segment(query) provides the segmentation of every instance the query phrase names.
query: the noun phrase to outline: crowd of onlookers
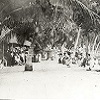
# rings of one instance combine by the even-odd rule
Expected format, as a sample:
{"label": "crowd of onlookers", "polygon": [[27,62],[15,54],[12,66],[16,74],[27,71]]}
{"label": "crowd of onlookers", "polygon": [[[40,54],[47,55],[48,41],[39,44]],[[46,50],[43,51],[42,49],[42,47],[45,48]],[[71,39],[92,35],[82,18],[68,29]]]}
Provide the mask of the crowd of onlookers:
{"label": "crowd of onlookers", "polygon": [[9,66],[7,67],[12,67],[16,65],[20,66],[25,65],[28,61],[28,56],[31,56],[31,62],[39,62],[42,60],[40,59],[41,55],[40,53],[38,54],[32,54],[28,53],[31,52],[29,50],[29,46],[28,48],[26,47],[21,47],[23,48],[19,47],[13,47],[12,49],[12,47],[8,49],[6,53],[6,56],[3,56],[1,60],[0,61],[0,65],[1,69],[4,65],[4,67]]}
{"label": "crowd of onlookers", "polygon": [[92,53],[88,53],[85,51],[83,52],[78,50],[76,51],[66,50],[68,51],[63,52],[65,53],[60,52],[59,55],[58,63],[60,64],[67,65],[69,67],[73,66],[72,65],[72,64],[76,64],[77,66],[86,68],[86,70],[98,69],[97,70],[99,69],[100,71],[99,63],[99,59],[98,61],[97,57],[95,57]]}
{"label": "crowd of onlookers", "polygon": [[14,47],[16,48],[11,48],[7,50],[6,54],[9,56],[7,57],[4,56],[1,61],[1,66],[4,66],[2,65],[7,66],[8,66],[12,67],[16,65],[21,65],[25,64],[26,60],[26,57],[28,53],[28,51],[24,51],[22,48],[18,48]]}
{"label": "crowd of onlookers", "polygon": [[[79,48],[75,51],[71,49],[71,50],[66,49],[66,50],[62,52],[60,49],[60,51],[54,50],[44,51],[41,53],[39,53],[31,55],[32,56],[30,61],[33,63],[34,62],[42,62],[40,61],[44,58],[46,60],[50,59],[53,60],[56,58],[57,58],[58,63],[61,64],[65,65],[69,67],[70,67],[75,64],[76,65],[80,67],[83,67],[87,69],[88,70],[97,69],[97,70],[99,69],[100,71],[99,65],[99,61],[96,56],[95,56],[91,53],[88,52],[88,54],[85,49],[81,48]],[[6,66],[11,66],[20,65],[18,66],[24,65],[28,62],[30,62],[27,59],[30,54],[29,53],[29,49],[25,48],[18,48],[14,47],[16,48],[11,48],[6,51],[10,54],[9,57],[9,58],[11,60],[7,61],[4,56],[3,59],[2,58],[0,66],[3,67],[3,65]],[[57,57],[54,56],[57,55]]]}

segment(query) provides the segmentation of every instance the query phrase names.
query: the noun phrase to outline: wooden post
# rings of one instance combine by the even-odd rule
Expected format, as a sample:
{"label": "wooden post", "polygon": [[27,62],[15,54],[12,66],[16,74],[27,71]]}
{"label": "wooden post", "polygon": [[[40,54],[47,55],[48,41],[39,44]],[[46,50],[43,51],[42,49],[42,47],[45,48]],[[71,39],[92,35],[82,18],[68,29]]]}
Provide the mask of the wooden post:
{"label": "wooden post", "polygon": [[30,50],[29,48],[29,52],[26,58],[26,60],[25,71],[34,71],[34,67],[32,61],[33,51],[32,47]]}
{"label": "wooden post", "polygon": [[26,58],[25,71],[33,71],[33,66],[32,61],[32,57],[29,53]]}

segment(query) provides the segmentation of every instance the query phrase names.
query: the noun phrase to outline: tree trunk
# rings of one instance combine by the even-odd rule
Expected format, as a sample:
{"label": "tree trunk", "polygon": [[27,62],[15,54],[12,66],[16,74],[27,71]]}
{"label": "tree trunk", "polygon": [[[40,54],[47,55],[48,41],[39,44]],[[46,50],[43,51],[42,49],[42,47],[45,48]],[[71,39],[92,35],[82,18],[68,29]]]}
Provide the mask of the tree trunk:
{"label": "tree trunk", "polygon": [[99,47],[100,43],[100,41],[97,45],[95,52],[96,53]]}
{"label": "tree trunk", "polygon": [[89,55],[88,56],[89,53],[89,44],[90,38],[89,37],[89,33],[87,33],[87,39],[86,52],[86,61],[88,65],[88,61]]}
{"label": "tree trunk", "polygon": [[78,43],[80,36],[81,28],[79,26],[79,28],[76,41],[74,47],[74,56],[75,54],[75,53]]}
{"label": "tree trunk", "polygon": [[32,61],[32,56],[31,55],[27,55],[27,58],[25,66],[25,71],[32,71],[33,70]]}
{"label": "tree trunk", "polygon": [[94,41],[93,47],[92,48],[92,52],[94,52],[94,47],[95,49],[96,42],[98,38],[98,35],[97,35]]}

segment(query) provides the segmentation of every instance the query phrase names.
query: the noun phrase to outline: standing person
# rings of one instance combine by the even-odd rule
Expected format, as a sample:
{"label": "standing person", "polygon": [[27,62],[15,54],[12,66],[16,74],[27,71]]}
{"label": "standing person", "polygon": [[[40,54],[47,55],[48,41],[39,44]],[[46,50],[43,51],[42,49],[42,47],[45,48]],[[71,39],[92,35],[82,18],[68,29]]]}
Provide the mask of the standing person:
{"label": "standing person", "polygon": [[70,67],[71,61],[70,56],[68,52],[66,52],[65,57],[66,61],[66,65],[69,67]]}
{"label": "standing person", "polygon": [[20,61],[20,65],[22,65],[24,61],[23,56],[22,58],[22,53],[19,54]]}
{"label": "standing person", "polygon": [[25,52],[25,62],[26,64],[28,53],[28,52]]}
{"label": "standing person", "polygon": [[15,57],[13,51],[11,54],[12,58],[11,56],[11,66],[12,68],[15,64]]}
{"label": "standing person", "polygon": [[3,69],[4,66],[7,67],[7,60],[3,57],[0,64],[1,69]]}
{"label": "standing person", "polygon": [[21,65],[21,63],[19,54],[16,54],[15,57],[15,59],[18,65]]}
{"label": "standing person", "polygon": [[38,56],[39,58],[39,62],[41,62],[41,54],[39,52]]}
{"label": "standing person", "polygon": [[60,65],[62,62],[63,57],[62,53],[59,53],[59,57],[58,62]]}
{"label": "standing person", "polygon": [[21,56],[23,59],[23,63],[25,63],[25,54],[22,50]]}
{"label": "standing person", "polygon": [[84,67],[85,69],[87,62],[86,56],[84,59],[84,56],[81,60],[81,67]]}

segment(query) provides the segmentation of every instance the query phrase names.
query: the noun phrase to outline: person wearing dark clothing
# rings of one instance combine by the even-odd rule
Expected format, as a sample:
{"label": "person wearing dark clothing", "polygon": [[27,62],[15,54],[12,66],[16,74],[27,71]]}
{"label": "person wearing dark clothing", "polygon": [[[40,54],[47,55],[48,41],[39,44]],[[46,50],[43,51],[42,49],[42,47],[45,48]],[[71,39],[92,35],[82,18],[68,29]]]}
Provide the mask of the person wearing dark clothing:
{"label": "person wearing dark clothing", "polygon": [[15,59],[14,54],[11,59],[11,66],[14,66],[15,64]]}
{"label": "person wearing dark clothing", "polygon": [[58,63],[61,64],[62,62],[62,53],[60,53],[59,56]]}
{"label": "person wearing dark clothing", "polygon": [[86,62],[87,62],[86,58],[84,58],[81,64],[82,65],[80,66],[85,68],[86,66]]}

